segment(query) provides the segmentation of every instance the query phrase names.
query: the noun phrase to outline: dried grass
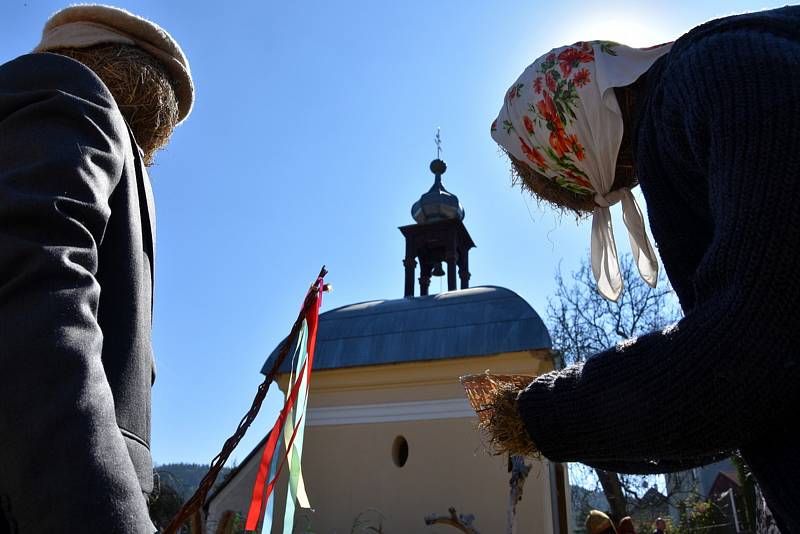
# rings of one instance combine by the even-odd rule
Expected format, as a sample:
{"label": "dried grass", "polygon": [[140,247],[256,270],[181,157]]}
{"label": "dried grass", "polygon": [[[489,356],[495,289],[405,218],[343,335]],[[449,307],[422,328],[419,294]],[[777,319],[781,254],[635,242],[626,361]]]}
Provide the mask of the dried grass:
{"label": "dried grass", "polygon": [[116,44],[109,44],[80,49],[65,48],[52,51],[74,59],[91,69],[106,85],[114,98],[123,116],[130,126],[138,143],[145,155],[145,165],[151,165],[156,151],[166,145],[178,121],[178,106],[170,75],[165,68],[156,58],[136,46]]}
{"label": "dried grass", "polygon": [[491,408],[491,416],[486,424],[481,425],[488,438],[489,443],[496,454],[503,454],[518,455],[537,458],[542,456],[531,439],[517,409],[517,398],[520,391],[511,385],[501,385],[496,391],[489,404]]}
{"label": "dried grass", "polygon": [[[519,160],[509,153],[507,154],[511,163],[512,184],[517,185],[529,193],[537,200],[548,204],[554,209],[572,214],[579,219],[585,218],[592,214],[595,206],[593,193],[581,194],[570,191],[560,186],[553,180],[532,169],[526,163]],[[621,151],[617,163],[615,180],[611,191],[624,187],[632,188],[638,184],[628,151]]]}
{"label": "dried grass", "polygon": [[529,193],[538,201],[546,203],[555,210],[572,214],[578,219],[586,217],[592,213],[594,208],[593,194],[579,194],[568,190],[560,186],[553,180],[532,169],[525,163],[519,160],[509,153],[507,154],[511,163],[512,185],[519,186],[525,191]]}
{"label": "dried grass", "polygon": [[479,418],[479,427],[486,437],[492,453],[497,455],[508,454],[538,458],[542,456],[531,439],[517,409],[517,398],[520,392],[535,378],[527,375],[495,375],[487,373],[479,375],[468,375],[460,378],[465,388],[469,401]]}

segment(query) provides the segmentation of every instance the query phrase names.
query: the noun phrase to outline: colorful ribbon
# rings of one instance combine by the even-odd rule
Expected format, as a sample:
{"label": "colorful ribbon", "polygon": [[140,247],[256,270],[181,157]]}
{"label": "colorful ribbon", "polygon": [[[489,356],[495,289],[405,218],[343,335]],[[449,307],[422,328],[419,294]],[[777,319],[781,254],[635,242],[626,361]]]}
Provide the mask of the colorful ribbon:
{"label": "colorful ribbon", "polygon": [[292,389],[297,380],[306,382],[300,389],[301,393],[295,407],[291,410],[289,418],[284,428],[284,441],[288,455],[289,467],[289,478],[284,517],[284,534],[292,534],[295,509],[295,501],[300,508],[311,508],[306,492],[303,478],[301,461],[304,438],[304,425],[299,425],[293,446],[289,430],[294,427],[299,420],[305,417],[308,397],[308,382],[310,368],[306,366],[304,374],[299,373],[297,366],[305,366],[307,354],[307,326],[304,320],[304,326],[298,337],[297,348],[287,391]]}
{"label": "colorful ribbon", "polygon": [[[273,490],[284,465],[289,461],[289,484],[284,522],[284,533],[291,533],[294,519],[295,501],[303,508],[310,508],[302,476],[301,464],[305,417],[316,339],[319,309],[322,299],[322,278],[317,281],[318,293],[316,304],[310,307],[298,336],[292,362],[292,369],[285,403],[269,435],[262,456],[245,525],[245,530],[259,532],[265,528],[268,533],[272,527]],[[277,452],[277,442],[283,435],[285,446],[285,453],[281,454]],[[261,520],[260,530],[258,525]]]}

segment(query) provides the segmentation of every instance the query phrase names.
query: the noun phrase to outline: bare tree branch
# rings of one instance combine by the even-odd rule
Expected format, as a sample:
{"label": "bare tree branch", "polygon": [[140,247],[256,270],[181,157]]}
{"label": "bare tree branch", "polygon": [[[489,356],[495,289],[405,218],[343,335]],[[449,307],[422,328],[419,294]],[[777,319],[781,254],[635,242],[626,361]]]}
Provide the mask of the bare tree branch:
{"label": "bare tree branch", "polygon": [[476,528],[471,524],[474,520],[474,515],[469,515],[457,514],[455,507],[449,507],[449,516],[432,514],[426,517],[425,518],[425,525],[443,524],[450,525],[466,534],[480,534]]}
{"label": "bare tree branch", "polygon": [[[598,292],[591,267],[585,260],[566,280],[559,266],[555,274],[556,287],[555,296],[548,300],[547,316],[554,348],[562,353],[566,364],[580,363],[595,354],[612,347],[621,341],[663,328],[677,321],[681,316],[676,298],[662,271],[657,288],[652,288],[641,279],[631,256],[627,255],[621,258],[620,267],[624,290],[617,303],[603,298]],[[618,520],[630,510],[639,506],[639,495],[657,479],[653,476],[623,475],[598,470],[594,477],[597,486],[602,488],[610,507],[611,515]],[[586,467],[587,473],[592,471]]]}

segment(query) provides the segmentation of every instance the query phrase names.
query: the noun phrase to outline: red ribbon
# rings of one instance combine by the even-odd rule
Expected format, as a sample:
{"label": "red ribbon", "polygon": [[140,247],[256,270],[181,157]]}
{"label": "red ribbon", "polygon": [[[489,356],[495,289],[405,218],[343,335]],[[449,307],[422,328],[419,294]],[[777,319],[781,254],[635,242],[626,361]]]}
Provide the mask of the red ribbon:
{"label": "red ribbon", "polygon": [[[249,531],[256,530],[272,491],[288,455],[302,419],[298,420],[280,464],[271,481],[266,485],[269,473],[269,469],[276,451],[276,447],[289,414],[298,397],[303,380],[297,380],[294,385],[271,431],[263,452],[257,476],[254,485],[252,497],[245,525],[245,529]],[[316,341],[319,308],[321,304],[323,286],[321,277],[316,283],[318,287],[317,303],[306,312],[306,321],[308,328],[307,359],[296,376],[302,376],[305,371],[306,364],[309,368],[309,380],[313,364],[313,360]]]}

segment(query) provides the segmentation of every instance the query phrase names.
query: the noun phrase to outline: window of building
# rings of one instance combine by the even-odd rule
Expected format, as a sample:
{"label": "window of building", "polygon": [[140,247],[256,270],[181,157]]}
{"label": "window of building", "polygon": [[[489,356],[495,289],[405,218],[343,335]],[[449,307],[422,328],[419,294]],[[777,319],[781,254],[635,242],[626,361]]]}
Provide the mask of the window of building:
{"label": "window of building", "polygon": [[402,436],[396,436],[392,445],[392,460],[397,467],[403,467],[407,461],[409,453],[409,448],[407,440]]}

